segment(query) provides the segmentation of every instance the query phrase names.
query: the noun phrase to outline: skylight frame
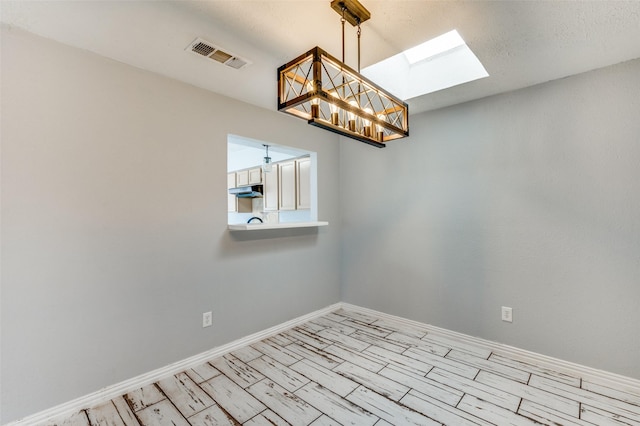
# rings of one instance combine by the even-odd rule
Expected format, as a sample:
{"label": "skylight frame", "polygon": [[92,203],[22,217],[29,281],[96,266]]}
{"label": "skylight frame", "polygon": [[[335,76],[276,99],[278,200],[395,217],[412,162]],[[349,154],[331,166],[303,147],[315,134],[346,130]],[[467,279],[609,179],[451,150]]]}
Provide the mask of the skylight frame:
{"label": "skylight frame", "polygon": [[[426,42],[413,47],[363,69],[361,73],[370,80],[381,86],[385,87],[397,97],[405,101],[489,76],[487,71],[456,30],[452,30]],[[411,62],[407,56],[406,52],[410,52]]]}
{"label": "skylight frame", "polygon": [[423,60],[426,60],[466,44],[458,32],[455,29],[406,50],[402,52],[411,66]]}

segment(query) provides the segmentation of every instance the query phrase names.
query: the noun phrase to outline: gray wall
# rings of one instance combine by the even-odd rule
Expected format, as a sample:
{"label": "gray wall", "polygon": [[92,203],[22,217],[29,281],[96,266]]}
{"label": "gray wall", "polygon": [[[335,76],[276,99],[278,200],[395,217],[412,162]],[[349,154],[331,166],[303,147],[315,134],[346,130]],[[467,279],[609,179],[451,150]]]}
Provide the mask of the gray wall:
{"label": "gray wall", "polygon": [[[1,423],[5,423],[193,355],[339,301],[340,228],[338,165],[339,139],[298,119],[249,106],[184,84],[18,31],[2,29],[2,180]],[[319,164],[319,218],[331,223],[322,229],[235,236],[227,231],[226,162],[227,132],[317,152]],[[214,311],[214,327],[201,329],[202,312]]]}
{"label": "gray wall", "polygon": [[[358,143],[341,143],[341,191],[343,223],[343,297],[344,301],[640,379],[640,59],[619,65],[482,100],[411,117],[410,139],[391,143],[384,150],[375,150]],[[514,323],[500,322],[500,306],[512,306]]]}
{"label": "gray wall", "polygon": [[[640,119],[640,60],[500,96],[412,117],[411,137],[380,151],[308,126],[304,121],[252,107],[208,92],[17,31],[2,31],[2,171],[1,400],[2,423],[33,413],[342,300],[640,379],[640,221]],[[255,235],[233,235],[226,230],[226,133],[231,133],[319,152],[319,218],[331,224],[318,230]],[[514,307],[513,325],[499,320],[501,305]],[[214,310],[214,328],[201,329],[201,313]]]}

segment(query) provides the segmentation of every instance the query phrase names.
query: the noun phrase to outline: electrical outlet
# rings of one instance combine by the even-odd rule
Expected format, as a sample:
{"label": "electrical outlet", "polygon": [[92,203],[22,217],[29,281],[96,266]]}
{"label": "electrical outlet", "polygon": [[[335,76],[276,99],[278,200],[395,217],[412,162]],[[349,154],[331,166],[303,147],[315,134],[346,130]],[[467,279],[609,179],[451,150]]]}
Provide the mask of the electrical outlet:
{"label": "electrical outlet", "polygon": [[212,312],[210,311],[202,314],[202,327],[208,327],[212,326]]}
{"label": "electrical outlet", "polygon": [[511,323],[513,321],[512,312],[512,308],[510,307],[504,307],[503,305],[502,310],[502,321],[509,322]]}

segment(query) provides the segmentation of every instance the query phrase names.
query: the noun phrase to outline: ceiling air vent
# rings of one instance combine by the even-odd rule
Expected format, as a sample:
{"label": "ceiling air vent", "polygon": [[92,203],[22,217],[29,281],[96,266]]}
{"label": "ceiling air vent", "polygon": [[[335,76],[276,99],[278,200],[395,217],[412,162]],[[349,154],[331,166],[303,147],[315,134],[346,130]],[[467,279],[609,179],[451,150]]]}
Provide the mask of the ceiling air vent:
{"label": "ceiling air vent", "polygon": [[185,50],[210,59],[235,69],[240,69],[247,65],[249,65],[251,62],[232,53],[224,50],[214,44],[199,38],[196,38]]}

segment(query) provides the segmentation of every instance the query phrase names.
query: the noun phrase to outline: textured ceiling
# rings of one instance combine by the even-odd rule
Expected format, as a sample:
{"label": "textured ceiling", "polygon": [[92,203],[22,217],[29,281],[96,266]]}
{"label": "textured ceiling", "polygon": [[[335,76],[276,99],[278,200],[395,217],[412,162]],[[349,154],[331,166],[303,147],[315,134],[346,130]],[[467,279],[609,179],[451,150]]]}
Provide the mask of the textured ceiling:
{"label": "textured ceiling", "polygon": [[[276,108],[276,68],[317,45],[337,56],[341,56],[339,16],[329,7],[330,0],[246,1],[15,1],[1,0],[0,17],[4,23],[129,64],[272,110]],[[410,113],[421,112],[524,87],[640,57],[640,1],[395,1],[361,1],[371,12],[373,18],[362,25],[362,68],[456,28],[491,75],[487,78],[409,100]],[[238,71],[188,53],[184,50],[198,36],[252,61],[252,65]],[[348,25],[346,63],[356,67],[356,39],[355,30]]]}

